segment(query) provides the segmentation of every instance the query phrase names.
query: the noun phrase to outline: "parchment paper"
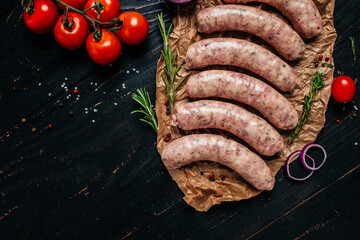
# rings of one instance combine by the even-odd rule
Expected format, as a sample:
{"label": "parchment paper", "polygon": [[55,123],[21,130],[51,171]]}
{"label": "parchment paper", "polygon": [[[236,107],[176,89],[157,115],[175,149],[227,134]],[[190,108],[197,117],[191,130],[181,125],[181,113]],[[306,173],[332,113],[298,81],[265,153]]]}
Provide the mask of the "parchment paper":
{"label": "parchment paper", "polygon": [[[306,51],[302,61],[290,62],[299,75],[299,82],[292,94],[283,94],[293,105],[301,116],[304,97],[309,91],[312,76],[315,71],[327,73],[325,80],[325,86],[318,94],[312,105],[310,116],[302,131],[291,145],[288,144],[288,138],[291,132],[280,132],[284,138],[285,146],[280,153],[270,158],[263,157],[275,177],[279,169],[283,166],[287,156],[293,151],[302,149],[304,145],[310,142],[314,142],[325,122],[325,114],[330,96],[334,69],[319,66],[315,68],[313,62],[321,54],[325,57],[330,56],[329,63],[333,64],[332,55],[337,34],[333,24],[333,13],[335,0],[313,0],[321,12],[323,23],[323,29],[321,35],[314,39],[306,40]],[[211,207],[224,201],[235,201],[250,198],[262,193],[251,186],[232,170],[219,164],[208,161],[193,163],[176,170],[168,170],[171,176],[185,195],[184,200],[198,211],[206,211]],[[274,49],[261,39],[246,33],[231,32],[208,34],[198,34],[196,26],[196,15],[201,9],[216,5],[225,4],[220,0],[198,0],[196,6],[188,7],[178,7],[176,15],[173,20],[174,29],[170,37],[169,47],[178,54],[177,65],[182,65],[177,80],[182,77],[186,78],[177,93],[177,104],[181,104],[191,100],[186,93],[185,85],[188,78],[198,71],[186,71],[184,62],[185,56],[189,45],[201,39],[212,37],[233,37],[245,39],[259,44],[276,53]],[[157,142],[157,148],[160,154],[166,144],[163,137],[170,132],[172,141],[186,134],[203,132],[219,134],[235,140],[247,146],[238,138],[219,130],[183,131],[171,125],[171,117],[166,115],[166,111],[164,103],[167,98],[165,86],[161,77],[165,63],[163,57],[160,57],[157,67],[156,82],[156,112],[159,124]],[[276,9],[264,4],[255,3],[251,5],[273,13],[289,23]],[[246,73],[251,75],[251,73],[235,67],[218,67],[207,67],[206,69],[228,69]],[[214,174],[216,181],[210,181],[208,177],[210,173]],[[221,174],[225,176],[224,182],[220,178]],[[249,108],[250,111],[257,112]]]}

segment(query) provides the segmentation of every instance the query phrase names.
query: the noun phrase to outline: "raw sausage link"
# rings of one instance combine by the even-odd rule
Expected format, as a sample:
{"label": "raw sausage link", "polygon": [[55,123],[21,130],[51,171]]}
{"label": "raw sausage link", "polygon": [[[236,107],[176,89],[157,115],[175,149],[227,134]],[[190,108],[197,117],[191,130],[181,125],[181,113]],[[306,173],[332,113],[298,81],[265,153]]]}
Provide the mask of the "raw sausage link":
{"label": "raw sausage link", "polygon": [[320,34],[322,30],[322,20],[319,11],[316,6],[312,0],[224,0],[225,2],[230,3],[237,3],[260,2],[265,3],[270,5],[276,8],[291,21],[294,27],[299,34],[306,38],[311,38]]}
{"label": "raw sausage link", "polygon": [[242,145],[232,140],[229,140],[221,136],[210,134],[196,134],[192,135],[188,135],[175,140],[165,146],[161,157],[165,165],[169,169],[175,169],[192,162],[204,160],[214,161],[222,164],[232,169],[236,172],[249,183],[259,190],[269,190],[273,189],[275,180],[269,168],[261,158]]}
{"label": "raw sausage link", "polygon": [[282,91],[292,91],[296,86],[298,77],[294,69],[289,65],[274,54],[262,47],[244,40],[229,38],[211,38],[196,42],[189,46],[186,56],[185,62],[188,69],[201,68],[211,65],[228,65],[241,67],[249,70],[263,77]]}
{"label": "raw sausage link", "polygon": [[207,8],[200,11],[197,16],[197,24],[199,32],[210,33],[220,31],[243,31],[251,33],[261,38],[266,41],[275,48],[280,55],[289,60],[295,60],[300,58],[303,56],[305,49],[305,44],[299,35],[287,24],[282,20],[274,15],[269,13],[252,7],[240,5],[218,5],[218,6]]}
{"label": "raw sausage link", "polygon": [[188,130],[210,128],[216,128],[230,132],[242,139],[249,144],[262,155],[271,156],[275,154],[281,150],[283,146],[283,140],[280,134],[269,124],[261,118],[236,105],[220,101],[206,100],[202,100],[183,104],[175,107],[172,117],[173,123],[184,130]]}
{"label": "raw sausage link", "polygon": [[266,118],[278,128],[288,130],[295,128],[298,123],[298,116],[297,112],[287,99],[270,86],[260,80],[241,73],[222,70],[211,70],[201,72],[190,77],[186,84],[186,89],[189,97],[194,98],[221,97],[221,98],[232,99],[244,103],[253,107],[259,111]]}

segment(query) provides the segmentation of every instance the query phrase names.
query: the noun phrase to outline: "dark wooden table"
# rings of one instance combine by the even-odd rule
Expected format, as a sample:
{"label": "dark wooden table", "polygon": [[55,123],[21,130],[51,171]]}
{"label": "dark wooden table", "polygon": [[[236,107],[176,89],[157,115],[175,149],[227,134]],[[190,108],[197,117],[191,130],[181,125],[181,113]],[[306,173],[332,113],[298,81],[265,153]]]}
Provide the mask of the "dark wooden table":
{"label": "dark wooden table", "polygon": [[[1,38],[0,60],[0,239],[214,239],[359,239],[360,213],[360,117],[348,118],[360,105],[360,90],[358,86],[354,104],[350,103],[345,111],[330,99],[326,123],[316,142],[324,145],[328,153],[328,159],[324,167],[305,183],[298,183],[288,180],[280,170],[277,176],[274,190],[245,201],[226,203],[213,207],[206,213],[195,211],[182,200],[183,195],[165,169],[155,146],[156,136],[152,129],[138,121],[139,116],[128,114],[138,107],[131,97],[131,93],[144,86],[155,100],[155,79],[156,65],[162,46],[162,42],[154,16],[163,11],[168,25],[172,19],[171,13],[161,0],[121,0],[123,10],[135,10],[144,14],[150,22],[150,34],[146,42],[136,47],[124,46],[121,58],[111,66],[97,66],[87,56],[86,50],[69,51],[62,48],[56,43],[52,35],[38,36],[31,34],[23,24],[21,7],[17,1],[7,1],[0,9]],[[336,0],[335,23],[338,34],[334,54],[336,70],[335,76],[345,74],[360,80],[360,59],[354,64],[350,46],[349,35],[356,38],[356,48],[360,50],[360,3],[356,0]],[[79,91],[78,95],[73,93],[75,86]],[[336,123],[335,119],[343,120],[341,124]]]}

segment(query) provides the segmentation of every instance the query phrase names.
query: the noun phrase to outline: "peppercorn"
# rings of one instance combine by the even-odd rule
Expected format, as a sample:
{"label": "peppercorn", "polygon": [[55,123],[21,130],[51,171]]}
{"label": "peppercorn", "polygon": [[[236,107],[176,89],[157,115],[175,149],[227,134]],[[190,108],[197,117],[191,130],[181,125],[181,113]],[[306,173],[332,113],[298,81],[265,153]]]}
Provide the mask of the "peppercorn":
{"label": "peppercorn", "polygon": [[63,107],[64,105],[61,101],[59,104],[59,107]]}
{"label": "peppercorn", "polygon": [[36,128],[32,128],[32,132],[35,132],[37,129]]}
{"label": "peppercorn", "polygon": [[330,59],[330,57],[326,57],[325,60],[327,63]]}
{"label": "peppercorn", "polygon": [[72,116],[74,115],[74,111],[70,111],[69,113],[71,117]]}
{"label": "peppercorn", "polygon": [[213,174],[209,174],[209,177],[210,181],[214,181],[214,175]]}
{"label": "peppercorn", "polygon": [[74,89],[74,91],[73,91],[75,94],[78,93],[78,89]]}
{"label": "peppercorn", "polygon": [[168,105],[169,103],[169,101],[167,99],[165,102],[165,105]]}
{"label": "peppercorn", "polygon": [[223,181],[225,180],[225,176],[223,174],[221,177],[222,182]]}
{"label": "peppercorn", "polygon": [[169,142],[170,140],[169,136],[168,138],[167,136],[164,140],[165,142]]}
{"label": "peppercorn", "polygon": [[322,61],[323,57],[323,55],[319,55],[319,60]]}
{"label": "peppercorn", "polygon": [[167,110],[166,113],[166,115],[170,115],[170,110]]}
{"label": "peppercorn", "polygon": [[334,120],[337,122],[335,123],[340,123],[342,122],[338,119]]}
{"label": "peppercorn", "polygon": [[315,68],[317,68],[319,64],[318,62],[315,62]]}
{"label": "peppercorn", "polygon": [[171,137],[171,133],[167,133],[166,135],[169,139]]}
{"label": "peppercorn", "polygon": [[26,122],[26,118],[22,118],[21,122],[24,123]]}
{"label": "peppercorn", "polygon": [[202,171],[199,173],[202,175],[204,175],[204,172]]}

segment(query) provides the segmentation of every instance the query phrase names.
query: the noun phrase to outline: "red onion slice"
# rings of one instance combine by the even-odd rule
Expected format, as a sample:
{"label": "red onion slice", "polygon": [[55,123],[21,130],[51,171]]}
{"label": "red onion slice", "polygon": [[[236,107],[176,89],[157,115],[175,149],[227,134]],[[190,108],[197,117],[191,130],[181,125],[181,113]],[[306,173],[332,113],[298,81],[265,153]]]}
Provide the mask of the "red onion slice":
{"label": "red onion slice", "polygon": [[[325,162],[327,157],[327,154],[325,150],[321,145],[314,143],[310,143],[306,145],[305,145],[303,149],[301,151],[300,157],[302,165],[308,170],[311,171],[315,171],[321,168]],[[317,167],[315,167],[315,163],[313,159],[307,154],[306,154],[309,149],[313,147],[317,147],[319,148],[323,151],[324,157],[322,163]],[[313,162],[313,167],[310,167],[306,162],[306,157],[310,158]]]}
{"label": "red onion slice", "polygon": [[[289,155],[287,159],[286,158],[285,167],[285,172],[287,177],[293,180],[298,181],[304,181],[311,177],[314,171],[312,169],[311,171],[308,176],[307,176],[303,178],[299,178],[293,177],[290,173],[289,166],[292,159],[296,156],[302,153],[302,151],[298,150]],[[307,155],[306,156],[313,161],[313,166],[315,166],[315,162],[313,158]]]}

